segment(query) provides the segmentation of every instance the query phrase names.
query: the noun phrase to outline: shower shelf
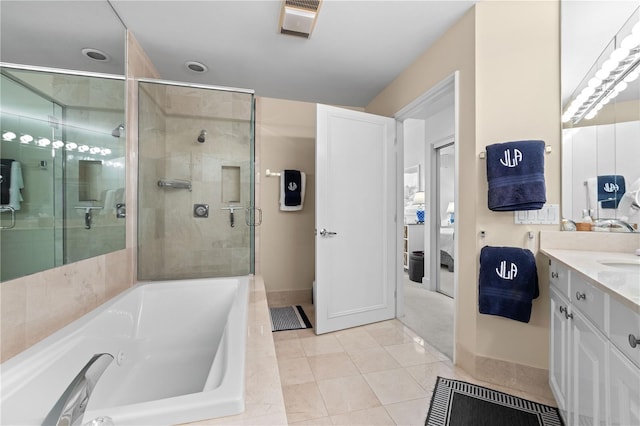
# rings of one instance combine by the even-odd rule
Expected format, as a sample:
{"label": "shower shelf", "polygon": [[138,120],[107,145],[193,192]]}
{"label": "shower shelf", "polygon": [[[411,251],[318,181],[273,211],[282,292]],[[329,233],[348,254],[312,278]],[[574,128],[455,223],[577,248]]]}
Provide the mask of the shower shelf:
{"label": "shower shelf", "polygon": [[187,189],[191,192],[192,186],[190,181],[175,179],[168,179],[164,178],[157,181],[158,188],[159,187],[177,189]]}

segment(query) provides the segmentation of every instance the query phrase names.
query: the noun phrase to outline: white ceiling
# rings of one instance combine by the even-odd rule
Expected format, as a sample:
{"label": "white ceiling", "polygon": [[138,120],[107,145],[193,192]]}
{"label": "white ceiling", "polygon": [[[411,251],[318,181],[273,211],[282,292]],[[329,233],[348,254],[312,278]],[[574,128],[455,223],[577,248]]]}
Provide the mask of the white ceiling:
{"label": "white ceiling", "polygon": [[[325,0],[321,7],[317,24],[310,39],[278,34],[281,0],[243,1],[159,1],[111,0],[111,4],[125,25],[131,30],[158,70],[162,79],[253,89],[261,96],[354,106],[364,106],[435,41],[477,1],[402,1],[398,0],[362,1]],[[19,1],[1,0],[0,5],[2,38],[1,61],[114,73],[123,73],[123,51],[118,48],[119,29],[106,1]],[[104,50],[113,56],[111,64],[92,64],[79,53],[84,46]],[[210,70],[204,74],[196,74],[183,67],[188,60],[203,62]]]}
{"label": "white ceiling", "polygon": [[[131,0],[36,1],[22,0],[0,0],[0,60],[5,62],[116,74],[124,74],[124,23],[134,34],[157,68],[163,79],[205,84],[253,89],[261,96],[354,106],[364,106],[435,41],[477,1],[439,0],[354,0],[324,0],[316,27],[310,39],[281,35],[277,29],[281,0],[215,0],[203,1]],[[562,0],[562,99],[566,100],[619,28],[639,4],[640,0]],[[81,55],[80,50],[86,46],[106,51],[112,58],[108,63],[97,63]],[[196,74],[183,67],[188,60],[200,61],[210,67],[206,74]]]}

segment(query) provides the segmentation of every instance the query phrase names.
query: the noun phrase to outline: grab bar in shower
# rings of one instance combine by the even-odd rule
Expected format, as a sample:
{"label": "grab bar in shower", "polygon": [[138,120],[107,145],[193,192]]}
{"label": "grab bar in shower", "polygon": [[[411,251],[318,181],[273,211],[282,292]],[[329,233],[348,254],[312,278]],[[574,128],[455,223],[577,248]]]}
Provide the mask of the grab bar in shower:
{"label": "grab bar in shower", "polygon": [[82,420],[90,397],[99,378],[114,359],[110,353],[93,354],[93,356],[75,377],[54,405],[44,420],[42,424],[47,426],[52,425],[60,426],[63,425],[69,425],[73,426],[82,424]]}
{"label": "grab bar in shower", "polygon": [[11,214],[11,222],[9,226],[0,226],[0,229],[10,229],[15,227],[16,221],[15,214],[15,210],[12,206],[8,205],[1,205],[0,208],[0,213],[9,211]]}
{"label": "grab bar in shower", "polygon": [[164,178],[157,181],[158,188],[159,187],[178,189],[187,189],[190,191],[192,190],[192,186],[190,181],[175,179],[170,179]]}

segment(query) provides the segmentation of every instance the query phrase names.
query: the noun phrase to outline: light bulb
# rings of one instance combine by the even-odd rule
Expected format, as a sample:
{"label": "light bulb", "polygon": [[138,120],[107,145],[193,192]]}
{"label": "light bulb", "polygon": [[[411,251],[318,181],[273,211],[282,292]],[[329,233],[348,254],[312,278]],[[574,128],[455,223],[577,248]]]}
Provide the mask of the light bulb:
{"label": "light bulb", "polygon": [[626,49],[621,47],[617,49],[616,49],[611,53],[610,58],[614,61],[619,62],[625,59],[629,56],[629,49]]}
{"label": "light bulb", "polygon": [[107,155],[111,154],[111,150],[107,148],[101,150],[101,155]]}
{"label": "light bulb", "polygon": [[640,44],[640,36],[637,36],[633,34],[630,34],[626,37],[625,37],[621,43],[621,47],[629,50],[634,48],[638,45]]}
{"label": "light bulb", "polygon": [[590,96],[595,92],[595,88],[593,87],[587,86],[580,92],[583,94]]}
{"label": "light bulb", "polygon": [[623,81],[629,83],[635,81],[640,75],[640,73],[637,71],[632,71],[625,77]]}
{"label": "light bulb", "polygon": [[601,80],[605,80],[610,74],[610,71],[602,69],[601,69],[596,72],[595,76]]}
{"label": "light bulb", "polygon": [[37,143],[39,146],[44,147],[45,147],[51,144],[51,142],[49,139],[45,138],[40,138]]}
{"label": "light bulb", "polygon": [[78,147],[78,151],[80,152],[84,152],[89,151],[89,146],[85,145],[81,145]]}
{"label": "light bulb", "polygon": [[594,77],[590,79],[588,83],[588,86],[594,88],[598,87],[602,82],[602,80],[596,77]]}
{"label": "light bulb", "polygon": [[64,142],[60,141],[61,140],[57,140],[53,142],[52,145],[53,148],[58,149],[64,146]]}
{"label": "light bulb", "polygon": [[21,143],[27,144],[31,142],[34,138],[30,135],[27,134],[23,135],[20,138]]}
{"label": "light bulb", "polygon": [[587,94],[581,92],[576,98],[579,102],[583,103],[588,99],[588,95],[585,95]]}
{"label": "light bulb", "polygon": [[92,154],[96,154],[100,152],[100,148],[96,147],[92,147],[90,150],[91,155]]}
{"label": "light bulb", "polygon": [[594,118],[597,114],[597,111],[593,110],[592,110],[584,117],[586,120],[590,120]]}
{"label": "light bulb", "polygon": [[628,86],[628,85],[626,82],[622,81],[615,86],[614,90],[618,92],[619,93],[625,90]]}
{"label": "light bulb", "polygon": [[14,132],[8,131],[4,133],[3,132],[2,138],[3,136],[3,140],[7,141],[11,141],[15,139],[17,135]]}
{"label": "light bulb", "polygon": [[77,148],[77,144],[73,142],[69,142],[65,145],[67,150],[75,150],[73,149]]}
{"label": "light bulb", "polygon": [[606,59],[608,60],[604,61],[601,67],[603,71],[604,70],[610,72],[616,68],[618,67],[619,63],[620,62],[613,59]]}

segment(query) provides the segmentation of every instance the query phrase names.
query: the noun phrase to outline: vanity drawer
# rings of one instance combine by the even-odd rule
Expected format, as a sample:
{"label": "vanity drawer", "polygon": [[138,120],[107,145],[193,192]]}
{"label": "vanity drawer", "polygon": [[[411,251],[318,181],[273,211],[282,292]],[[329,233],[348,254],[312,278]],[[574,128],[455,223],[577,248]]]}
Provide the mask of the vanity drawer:
{"label": "vanity drawer", "polygon": [[569,270],[565,267],[555,261],[550,261],[549,274],[550,283],[555,286],[564,297],[569,298]]}
{"label": "vanity drawer", "polygon": [[610,301],[610,341],[633,362],[636,366],[640,367],[640,343],[636,344],[635,348],[631,346],[630,335],[633,335],[636,339],[640,339],[640,314],[634,312],[623,304],[612,298]]}
{"label": "vanity drawer", "polygon": [[606,298],[604,292],[590,284],[577,274],[571,273],[571,293],[570,297],[572,305],[590,319],[598,329],[604,333],[605,303]]}

